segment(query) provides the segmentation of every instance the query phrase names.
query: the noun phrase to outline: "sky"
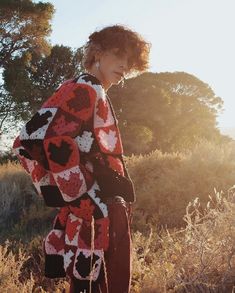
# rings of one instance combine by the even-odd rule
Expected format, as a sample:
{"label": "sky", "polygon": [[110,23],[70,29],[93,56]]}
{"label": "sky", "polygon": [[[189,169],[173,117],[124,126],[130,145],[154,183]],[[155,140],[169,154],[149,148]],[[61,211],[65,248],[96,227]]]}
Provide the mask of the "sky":
{"label": "sky", "polygon": [[235,0],[229,0],[120,0],[116,1],[108,0],[92,0],[88,1],[72,0],[56,0],[46,1],[40,2],[51,2],[54,6],[56,11],[52,20],[52,32],[49,39],[53,45],[61,44],[75,48],[82,46],[87,40],[89,35],[96,30],[99,30],[106,26],[117,24],[123,24],[138,32],[152,44],[150,56],[150,72],[183,71],[194,75],[210,86],[214,90],[215,94],[224,100],[224,112],[218,116],[218,127],[235,127],[235,97],[234,92],[235,76],[234,72],[235,66],[235,35],[234,31],[235,25]]}

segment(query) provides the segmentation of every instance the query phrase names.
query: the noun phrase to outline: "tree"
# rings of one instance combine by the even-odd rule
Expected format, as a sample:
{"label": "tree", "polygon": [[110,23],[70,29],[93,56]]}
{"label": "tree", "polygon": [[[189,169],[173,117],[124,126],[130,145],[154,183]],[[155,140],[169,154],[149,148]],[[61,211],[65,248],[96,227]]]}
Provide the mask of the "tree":
{"label": "tree", "polygon": [[[109,92],[115,106],[120,123],[121,130],[125,138],[124,144],[127,154],[136,153],[136,149],[132,145],[138,146],[138,152],[147,150],[149,151],[157,148],[163,151],[180,151],[185,150],[195,145],[200,138],[204,138],[218,143],[227,139],[222,136],[217,128],[216,118],[223,105],[222,99],[215,94],[208,84],[205,83],[194,76],[184,72],[164,73],[155,73],[147,72],[135,78],[128,79],[123,88],[119,87],[111,88]],[[142,138],[136,136],[133,125],[140,128],[138,130],[143,132]],[[141,127],[146,127],[144,133]],[[151,140],[149,135],[151,131]]]}
{"label": "tree", "polygon": [[[36,53],[45,56],[50,53],[50,45],[46,39],[51,31],[50,21],[54,12],[53,4],[47,3],[34,3],[30,0],[0,0],[0,73],[4,74],[6,69],[13,61],[17,59],[19,63],[22,63],[26,55],[28,56],[33,53]],[[8,130],[9,125],[16,128],[18,123],[13,114],[17,113],[18,107],[20,105],[15,104],[14,99],[12,99],[12,95],[6,90],[3,79],[0,85],[0,135]],[[23,60],[19,61],[20,57]]]}
{"label": "tree", "polygon": [[54,8],[52,4],[39,2],[38,4],[34,3],[30,0],[1,0],[0,3],[0,66],[5,67],[7,63],[16,57],[21,56],[23,52],[30,51],[35,51],[47,54],[50,46],[46,39],[51,31],[50,21],[54,12]]}
{"label": "tree", "polygon": [[15,119],[19,120],[20,119],[24,121],[28,119],[38,110],[41,105],[55,90],[64,80],[74,77],[82,70],[81,65],[81,61],[82,55],[81,48],[75,51],[68,47],[55,45],[57,46],[52,47],[50,54],[44,57],[36,53],[27,54],[26,52],[22,57],[15,59],[9,63],[3,75],[5,83],[5,90],[10,93],[12,101],[17,109],[14,114]]}

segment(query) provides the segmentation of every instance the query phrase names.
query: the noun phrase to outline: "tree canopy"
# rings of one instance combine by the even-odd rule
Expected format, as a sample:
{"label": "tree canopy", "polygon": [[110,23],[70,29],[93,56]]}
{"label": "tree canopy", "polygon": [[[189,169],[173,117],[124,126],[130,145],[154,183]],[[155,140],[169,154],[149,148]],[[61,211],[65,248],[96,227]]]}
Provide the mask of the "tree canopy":
{"label": "tree canopy", "polygon": [[214,93],[210,86],[192,75],[184,72],[174,72],[156,73],[146,72],[139,76],[128,80],[123,88],[119,87],[110,88],[110,95],[117,110],[121,128],[124,138],[124,145],[127,153],[139,153],[152,150],[156,148],[166,151],[174,151],[187,149],[196,144],[200,138],[207,139],[211,141],[219,142],[226,138],[221,135],[217,127],[217,123],[216,119],[219,112],[223,110],[223,100]]}
{"label": "tree canopy", "polygon": [[[50,52],[51,46],[47,39],[51,31],[51,26],[50,22],[55,9],[51,3],[34,3],[30,0],[0,0],[0,73],[4,75],[5,72],[12,64],[15,60],[16,69],[18,65],[22,66],[26,55],[28,59],[31,54],[37,54],[43,56],[47,56]],[[7,123],[13,126],[18,124],[13,114],[19,114],[19,109],[18,108],[19,104],[15,103],[14,99],[12,95],[13,89],[9,92],[6,87],[3,75],[0,87],[0,134],[8,130]],[[19,75],[12,80],[12,84],[21,77]]]}
{"label": "tree canopy", "polygon": [[51,28],[50,21],[54,12],[54,8],[52,4],[39,2],[40,3],[34,3],[29,0],[1,0],[0,3],[0,64],[2,68],[10,61],[16,57],[20,57],[24,51],[35,51],[43,53],[48,53],[50,46],[46,38],[51,32]]}

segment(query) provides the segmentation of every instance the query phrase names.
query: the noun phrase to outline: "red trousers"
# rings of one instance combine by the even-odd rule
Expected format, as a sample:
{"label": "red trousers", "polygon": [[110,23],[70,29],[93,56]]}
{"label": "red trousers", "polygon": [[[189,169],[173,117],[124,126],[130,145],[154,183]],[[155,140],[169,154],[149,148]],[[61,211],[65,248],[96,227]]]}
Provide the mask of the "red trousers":
{"label": "red trousers", "polygon": [[130,230],[131,216],[131,212],[128,204],[123,201],[113,201],[107,203],[110,222],[109,233],[109,249],[104,253],[105,269],[103,264],[101,270],[99,277],[95,282],[92,282],[92,287],[91,292],[89,290],[89,281],[83,281],[73,278],[70,282],[70,293],[128,293],[130,292],[132,265],[132,243]]}

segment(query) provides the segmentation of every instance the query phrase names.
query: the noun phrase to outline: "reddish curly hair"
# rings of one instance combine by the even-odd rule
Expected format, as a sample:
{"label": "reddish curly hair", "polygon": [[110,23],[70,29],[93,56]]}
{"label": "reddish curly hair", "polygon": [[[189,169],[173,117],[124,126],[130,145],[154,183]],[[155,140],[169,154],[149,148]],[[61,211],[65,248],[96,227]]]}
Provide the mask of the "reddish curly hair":
{"label": "reddish curly hair", "polygon": [[129,73],[131,74],[137,75],[145,71],[149,68],[149,55],[150,49],[152,44],[143,39],[143,37],[138,33],[130,29],[126,26],[122,25],[114,25],[103,28],[99,31],[95,31],[90,35],[88,40],[84,47],[84,52],[83,56],[82,63],[85,69],[89,70],[92,65],[95,61],[95,53],[99,50],[103,51],[110,50],[117,48],[116,54],[119,56],[122,56],[122,54],[128,53],[128,61]]}

